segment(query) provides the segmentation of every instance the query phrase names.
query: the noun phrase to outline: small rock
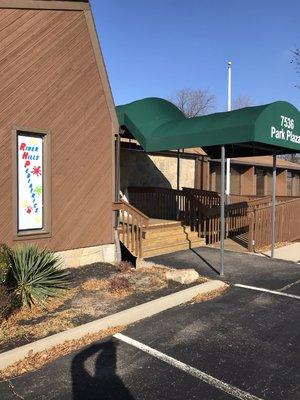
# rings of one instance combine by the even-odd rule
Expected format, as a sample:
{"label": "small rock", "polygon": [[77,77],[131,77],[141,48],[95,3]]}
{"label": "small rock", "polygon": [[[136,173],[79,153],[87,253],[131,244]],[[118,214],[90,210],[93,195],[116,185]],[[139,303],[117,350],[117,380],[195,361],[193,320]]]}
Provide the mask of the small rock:
{"label": "small rock", "polygon": [[166,279],[181,283],[182,284],[190,284],[195,282],[199,277],[199,276],[198,272],[193,269],[185,269],[177,270],[173,269],[175,270],[170,270],[166,271]]}

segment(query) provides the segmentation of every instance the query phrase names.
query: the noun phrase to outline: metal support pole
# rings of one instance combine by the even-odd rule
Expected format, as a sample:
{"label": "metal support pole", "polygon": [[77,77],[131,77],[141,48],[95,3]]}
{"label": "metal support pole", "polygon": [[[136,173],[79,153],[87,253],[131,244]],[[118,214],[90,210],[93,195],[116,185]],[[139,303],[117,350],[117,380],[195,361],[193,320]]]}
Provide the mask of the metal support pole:
{"label": "metal support pole", "polygon": [[227,90],[227,111],[231,111],[231,72],[232,64],[230,60],[227,65],[228,65],[228,73]]}
{"label": "metal support pole", "polygon": [[220,209],[220,275],[224,277],[224,247],[225,225],[225,147],[223,144],[221,147],[221,188]]}
{"label": "metal support pole", "polygon": [[276,175],[276,155],[274,152],[273,157],[273,162],[272,191],[272,209],[271,230],[271,258],[274,258],[274,253],[276,237],[276,231],[275,233],[276,225]]}
{"label": "metal support pole", "polygon": [[[119,133],[116,135],[115,148],[115,202],[119,202],[120,200],[120,145],[121,139],[120,141],[121,132],[117,132]],[[115,228],[117,228],[119,223],[119,212],[116,212],[115,219]]]}
{"label": "metal support pole", "polygon": [[121,132],[120,131],[117,135],[116,140],[115,162],[115,200],[117,203],[120,199],[120,136]]}
{"label": "metal support pole", "polygon": [[[231,100],[232,94],[231,96],[232,90],[231,85],[232,77],[231,79],[232,71],[232,64],[230,60],[227,65],[228,67],[228,71],[227,90],[227,111],[231,111],[232,106],[231,104]],[[226,204],[229,204],[230,188],[230,177],[231,179],[230,172],[230,166],[231,162],[230,158],[227,158],[226,161]]]}
{"label": "metal support pole", "polygon": [[230,203],[229,199],[230,193],[230,158],[227,158],[226,161],[226,204],[228,204]]}
{"label": "metal support pole", "polygon": [[[180,189],[180,149],[178,149],[177,152],[177,191],[181,190]],[[179,203],[180,197],[178,193],[177,197],[177,201],[176,216],[177,220],[181,219],[180,218],[180,214]]]}
{"label": "metal support pole", "polygon": [[177,152],[177,190],[180,190],[180,149],[178,149]]}

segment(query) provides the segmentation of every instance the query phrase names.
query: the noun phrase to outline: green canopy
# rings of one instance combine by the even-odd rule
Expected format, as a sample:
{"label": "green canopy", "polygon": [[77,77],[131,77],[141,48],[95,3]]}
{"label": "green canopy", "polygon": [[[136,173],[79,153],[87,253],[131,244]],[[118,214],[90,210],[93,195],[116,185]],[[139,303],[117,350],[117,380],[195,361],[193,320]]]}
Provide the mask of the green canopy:
{"label": "green canopy", "polygon": [[227,157],[236,157],[256,155],[295,153],[300,152],[300,113],[292,104],[280,101],[264,105],[244,108],[228,112],[216,113],[199,117],[187,118],[175,105],[168,101],[160,98],[147,98],[116,107],[118,117],[120,125],[132,135],[147,152],[170,150],[185,148],[202,147],[210,157],[220,158],[220,146],[224,144]]}

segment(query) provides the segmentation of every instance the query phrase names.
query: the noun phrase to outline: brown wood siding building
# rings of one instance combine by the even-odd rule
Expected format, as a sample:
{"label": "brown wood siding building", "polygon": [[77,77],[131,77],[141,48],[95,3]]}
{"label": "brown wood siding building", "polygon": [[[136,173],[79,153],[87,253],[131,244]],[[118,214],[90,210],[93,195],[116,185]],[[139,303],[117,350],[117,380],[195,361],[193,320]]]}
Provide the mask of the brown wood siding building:
{"label": "brown wood siding building", "polygon": [[[272,157],[268,158],[256,157],[256,160],[253,160],[253,165],[249,165],[249,158],[245,158],[244,164],[242,158],[237,161],[235,159],[231,159],[231,185],[230,190],[231,194],[252,195],[256,195],[260,196],[272,194]],[[277,195],[286,196],[300,196],[300,165],[286,161],[278,159],[278,163],[276,185],[276,191]],[[210,166],[209,179],[209,187],[201,187],[206,190],[220,191],[220,177],[221,173],[219,161],[214,160],[209,162]]]}
{"label": "brown wood siding building", "polygon": [[47,237],[41,238],[37,234],[33,241],[54,250],[66,250],[113,243],[113,222],[112,209],[114,177],[114,165],[113,134],[117,127],[112,100],[88,4],[75,2],[29,1],[0,1],[0,150],[1,154],[0,195],[0,240],[11,245],[18,242],[21,238],[13,239],[14,221],[13,199],[14,193],[12,182],[14,166],[12,159],[12,132],[15,127],[25,127],[29,130],[48,131],[51,135],[51,215],[51,234]]}

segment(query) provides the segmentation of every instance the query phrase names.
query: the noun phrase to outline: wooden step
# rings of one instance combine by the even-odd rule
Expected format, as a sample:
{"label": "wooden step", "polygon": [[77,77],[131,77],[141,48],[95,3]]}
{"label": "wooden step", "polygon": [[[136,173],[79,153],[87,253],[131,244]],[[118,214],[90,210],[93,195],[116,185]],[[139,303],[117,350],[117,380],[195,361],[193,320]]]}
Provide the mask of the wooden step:
{"label": "wooden step", "polygon": [[145,258],[159,255],[164,254],[166,254],[178,251],[185,250],[192,248],[196,248],[205,245],[204,240],[200,239],[197,243],[194,243],[190,244],[189,242],[179,243],[174,245],[168,246],[159,247],[151,249],[147,249],[143,250],[143,258]]}
{"label": "wooden step", "polygon": [[[182,222],[176,221],[152,220],[151,221],[150,225],[143,234],[142,244],[143,252],[143,257],[149,257],[153,255],[165,254],[197,247],[205,245],[205,238],[199,238],[197,232],[193,231],[188,227],[184,226]],[[130,239],[126,246],[130,252],[131,246]],[[119,229],[120,238],[122,238],[121,231]]]}
{"label": "wooden step", "polygon": [[159,237],[163,237],[167,235],[175,235],[183,233],[193,234],[197,234],[197,232],[193,232],[188,228],[182,225],[176,225],[178,226],[167,227],[169,226],[160,227],[149,229],[146,230],[144,237],[146,238]]}
{"label": "wooden step", "polygon": [[183,232],[180,233],[176,235],[170,235],[163,237],[155,237],[143,239],[143,248],[155,247],[159,247],[170,244],[171,245],[184,242],[191,242],[200,241],[198,240],[202,238],[199,238],[197,234],[195,235],[187,234]]}
{"label": "wooden step", "polygon": [[192,240],[187,240],[183,238],[182,238],[175,241],[169,241],[167,240],[159,242],[143,242],[143,250],[150,250],[163,247],[174,246],[180,245],[184,243],[188,244],[192,244],[190,245],[193,246],[204,243],[203,242],[203,238],[199,238]]}

